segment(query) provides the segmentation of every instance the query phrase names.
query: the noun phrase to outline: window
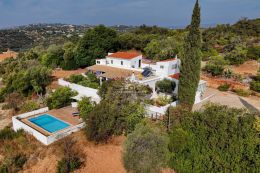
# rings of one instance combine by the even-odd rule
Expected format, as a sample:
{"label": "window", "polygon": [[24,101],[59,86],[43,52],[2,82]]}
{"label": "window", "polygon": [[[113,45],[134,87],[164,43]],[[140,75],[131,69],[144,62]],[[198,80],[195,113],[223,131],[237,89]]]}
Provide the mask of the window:
{"label": "window", "polygon": [[173,64],[172,67],[172,69],[176,69],[177,68],[177,64]]}
{"label": "window", "polygon": [[121,65],[123,65],[123,61],[121,61]]}
{"label": "window", "polygon": [[162,65],[161,64],[160,69],[164,69],[164,66]]}
{"label": "window", "polygon": [[97,61],[97,64],[100,64],[100,61]]}
{"label": "window", "polygon": [[113,64],[113,60],[111,60],[111,64]]}

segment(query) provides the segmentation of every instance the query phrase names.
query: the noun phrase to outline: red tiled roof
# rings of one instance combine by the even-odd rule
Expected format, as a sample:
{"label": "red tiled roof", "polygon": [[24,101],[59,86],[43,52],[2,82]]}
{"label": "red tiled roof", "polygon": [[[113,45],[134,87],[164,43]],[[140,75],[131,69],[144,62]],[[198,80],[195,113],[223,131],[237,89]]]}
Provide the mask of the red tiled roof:
{"label": "red tiled roof", "polygon": [[172,59],[168,59],[160,61],[158,62],[167,62],[176,60],[176,58],[170,58]]}
{"label": "red tiled roof", "polygon": [[179,80],[180,73],[175,73],[177,74],[169,75],[169,77]]}
{"label": "red tiled roof", "polygon": [[132,59],[140,55],[138,52],[118,52],[108,55],[108,57],[118,58],[125,59]]}
{"label": "red tiled roof", "polygon": [[13,58],[11,57],[16,58],[18,54],[14,52],[9,51],[7,52],[1,53],[0,56],[0,62],[5,60],[6,59],[11,58]]}

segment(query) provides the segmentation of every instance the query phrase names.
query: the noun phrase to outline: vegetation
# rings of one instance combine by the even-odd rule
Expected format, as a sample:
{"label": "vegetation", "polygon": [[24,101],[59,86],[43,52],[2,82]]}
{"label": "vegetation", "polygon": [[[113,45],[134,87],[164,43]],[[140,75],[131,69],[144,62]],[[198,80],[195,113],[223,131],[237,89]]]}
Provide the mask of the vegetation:
{"label": "vegetation", "polygon": [[117,50],[118,44],[118,37],[116,31],[112,29],[106,27],[102,25],[101,25],[99,26],[98,26],[93,29],[89,29],[85,34],[82,39],[80,39],[75,49],[75,59],[78,66],[78,67],[82,67],[89,66],[94,64],[96,59],[100,58],[104,58],[107,54],[107,52],[112,52]]}
{"label": "vegetation", "polygon": [[95,103],[94,103],[90,100],[91,99],[87,97],[83,97],[81,101],[78,102],[78,108],[80,112],[80,116],[84,119],[87,119],[89,114],[89,113],[93,111],[95,107]]}
{"label": "vegetation", "polygon": [[97,104],[94,110],[88,115],[88,119],[86,121],[86,134],[89,140],[93,140],[97,142],[105,142],[109,139],[114,135],[119,135],[123,133],[129,133],[133,130],[135,126],[144,116],[145,112],[143,106],[140,101],[145,99],[145,96],[151,93],[146,93],[142,86],[125,82],[126,81],[112,81],[106,86],[106,90],[104,96],[99,104]]}
{"label": "vegetation", "polygon": [[50,94],[46,100],[47,104],[47,106],[51,109],[55,109],[60,108],[66,106],[68,106],[71,102],[72,101],[71,97],[75,96],[77,94],[69,88],[67,87],[62,87],[60,88],[59,88],[54,92]]}
{"label": "vegetation", "polygon": [[204,111],[191,113],[187,112],[182,112],[183,110],[179,109],[180,116],[175,116],[178,114],[171,114],[171,117],[173,124],[170,131],[170,141],[169,148],[171,155],[169,166],[173,168],[177,172],[183,173],[188,172],[243,172],[258,172],[260,161],[258,156],[260,152],[258,144],[258,132],[255,127],[256,120],[255,116],[243,110],[233,108],[229,108],[225,106],[212,105],[207,107]]}
{"label": "vegetation", "polygon": [[251,92],[249,90],[239,89],[241,88],[236,88],[232,90],[234,92],[240,96],[246,97],[250,96]]}
{"label": "vegetation", "polygon": [[228,63],[222,56],[214,56],[216,57],[211,57],[209,61],[207,62],[205,68],[203,69],[212,75],[215,76],[222,75],[224,73],[225,67]]}
{"label": "vegetation", "polygon": [[0,150],[2,158],[1,161],[0,167],[0,171],[1,173],[18,172],[22,170],[23,166],[27,161],[29,155],[34,148],[35,150],[33,143],[29,143],[27,139],[23,130],[20,130],[16,132],[11,129],[10,127],[3,128],[5,129],[0,130],[0,137],[1,145]]}
{"label": "vegetation", "polygon": [[82,75],[72,75],[67,79],[69,82],[78,84],[83,86],[92,88],[97,89],[99,88],[99,81],[94,74],[88,73],[87,72],[87,77],[85,77]]}
{"label": "vegetation", "polygon": [[9,94],[13,92],[17,92],[26,96],[31,95],[29,94],[35,93],[38,95],[43,95],[46,91],[46,87],[51,81],[51,72],[48,68],[41,65],[39,63],[37,60],[28,60],[24,57],[21,58],[8,60],[2,63],[0,63],[1,73],[0,71],[0,76],[2,76],[4,85],[5,87],[5,93],[3,94]]}
{"label": "vegetation", "polygon": [[167,93],[168,94],[172,94],[175,89],[176,85],[177,84],[173,81],[169,79],[165,79],[167,78],[164,79],[160,81],[156,82],[156,88],[157,92]]}
{"label": "vegetation", "polygon": [[254,77],[252,82],[250,84],[250,89],[257,92],[260,92],[260,74],[258,74],[258,75]]}
{"label": "vegetation", "polygon": [[61,150],[63,156],[61,160],[58,161],[57,169],[57,173],[69,173],[74,171],[77,169],[79,169],[82,164],[81,156],[80,156],[79,152],[75,147],[75,140],[74,142],[73,138],[67,137],[66,138],[65,137],[61,143],[62,148],[62,152]]}
{"label": "vegetation", "polygon": [[40,105],[35,101],[29,101],[31,100],[27,101],[21,106],[21,110],[20,111],[24,113],[26,112],[30,112],[36,110],[40,108]]}
{"label": "vegetation", "polygon": [[223,84],[218,87],[218,90],[223,91],[228,91],[230,87],[230,84],[226,83]]}
{"label": "vegetation", "polygon": [[168,139],[166,134],[162,132],[160,128],[155,127],[148,122],[142,122],[136,126],[135,130],[130,134],[128,136],[124,146],[123,159],[125,168],[130,172],[137,173],[150,173],[154,172],[155,173],[160,172],[161,168],[165,167],[167,164],[169,153],[167,148],[168,144]]}
{"label": "vegetation", "polygon": [[195,99],[195,97],[199,82],[200,78],[201,56],[201,51],[200,53],[201,45],[200,20],[200,10],[199,3],[197,0],[193,11],[193,12],[191,24],[189,27],[189,33],[185,40],[184,47],[184,52],[181,60],[182,60],[181,72],[179,73],[186,75],[180,75],[179,86],[179,92],[178,90],[179,99],[180,103],[191,108],[193,106]]}

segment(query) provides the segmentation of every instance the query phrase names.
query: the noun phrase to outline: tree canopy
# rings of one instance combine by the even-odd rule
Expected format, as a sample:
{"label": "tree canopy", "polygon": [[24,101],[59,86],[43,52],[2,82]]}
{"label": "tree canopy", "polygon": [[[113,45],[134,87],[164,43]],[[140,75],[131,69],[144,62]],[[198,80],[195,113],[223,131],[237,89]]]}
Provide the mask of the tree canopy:
{"label": "tree canopy", "polygon": [[200,8],[199,4],[197,0],[193,11],[192,19],[191,24],[189,27],[189,31],[188,35],[185,40],[183,56],[181,58],[180,78],[179,83],[179,89],[178,94],[180,103],[191,108],[193,106],[195,99],[195,97],[199,82],[200,78],[201,56],[201,43],[200,22]]}
{"label": "tree canopy", "polygon": [[260,164],[259,153],[260,155],[259,140],[259,131],[256,127],[258,126],[255,115],[239,109],[229,108],[226,106],[208,105],[205,110],[198,112],[185,112],[179,109],[181,116],[177,116],[176,112],[171,114],[172,124],[170,132],[170,142],[169,147],[171,154],[171,158],[169,164],[170,167],[174,168],[176,172],[182,173],[197,172],[259,172]]}

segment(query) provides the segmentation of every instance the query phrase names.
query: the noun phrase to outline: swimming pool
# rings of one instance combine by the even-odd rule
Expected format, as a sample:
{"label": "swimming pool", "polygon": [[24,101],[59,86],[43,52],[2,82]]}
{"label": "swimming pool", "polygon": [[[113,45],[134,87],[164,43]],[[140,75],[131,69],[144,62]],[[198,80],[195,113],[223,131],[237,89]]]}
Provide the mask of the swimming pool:
{"label": "swimming pool", "polygon": [[52,116],[48,114],[44,114],[37,117],[31,118],[30,117],[29,121],[38,126],[51,133],[59,131],[65,128],[70,126],[70,125]]}

